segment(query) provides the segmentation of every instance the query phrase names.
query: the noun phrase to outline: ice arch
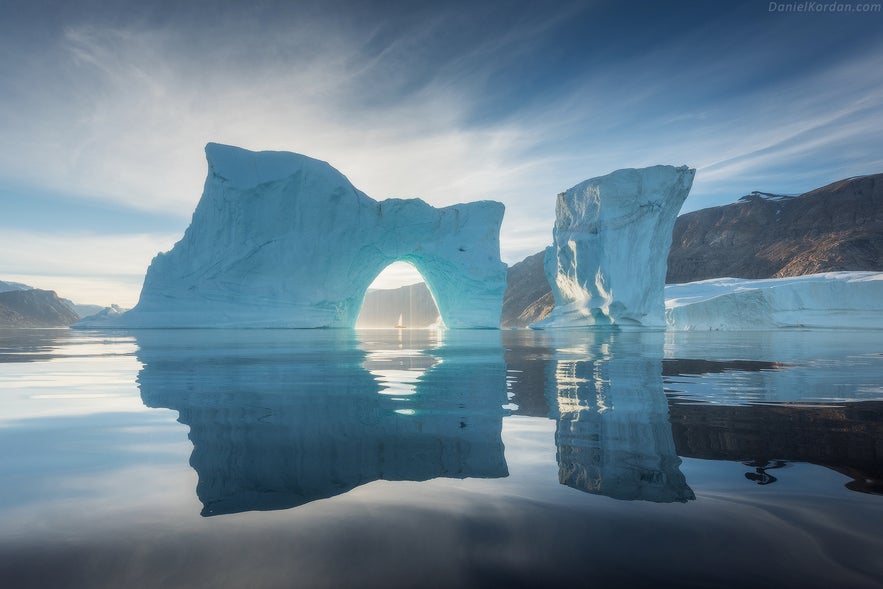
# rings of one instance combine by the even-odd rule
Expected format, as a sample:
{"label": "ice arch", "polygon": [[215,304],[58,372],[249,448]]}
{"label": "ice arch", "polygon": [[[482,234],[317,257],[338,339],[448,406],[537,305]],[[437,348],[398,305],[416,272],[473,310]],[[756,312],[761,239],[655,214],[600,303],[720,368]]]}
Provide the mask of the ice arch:
{"label": "ice arch", "polygon": [[147,271],[138,306],[118,319],[116,325],[137,327],[354,327],[367,287],[384,268],[396,261],[408,261],[425,277],[446,326],[457,328],[498,328],[506,279],[506,266],[500,261],[499,232],[505,207],[499,202],[481,201],[436,209],[420,199],[393,199],[377,202],[355,188],[342,174],[325,162],[289,152],[252,152],[240,148],[210,143],[206,147],[208,170],[204,191],[183,238],[168,252],[156,256]]}

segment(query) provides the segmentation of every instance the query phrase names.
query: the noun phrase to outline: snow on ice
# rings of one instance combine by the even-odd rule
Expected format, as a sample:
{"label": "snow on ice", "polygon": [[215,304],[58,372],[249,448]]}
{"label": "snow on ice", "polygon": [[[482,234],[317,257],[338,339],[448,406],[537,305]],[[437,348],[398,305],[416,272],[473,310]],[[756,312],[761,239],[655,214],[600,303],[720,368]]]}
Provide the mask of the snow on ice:
{"label": "snow on ice", "polygon": [[758,330],[785,327],[861,329],[863,328],[883,328],[883,273],[869,272],[832,272],[796,277],[772,279],[755,279],[719,278],[682,284],[666,285],[665,290],[667,327],[672,330]]}

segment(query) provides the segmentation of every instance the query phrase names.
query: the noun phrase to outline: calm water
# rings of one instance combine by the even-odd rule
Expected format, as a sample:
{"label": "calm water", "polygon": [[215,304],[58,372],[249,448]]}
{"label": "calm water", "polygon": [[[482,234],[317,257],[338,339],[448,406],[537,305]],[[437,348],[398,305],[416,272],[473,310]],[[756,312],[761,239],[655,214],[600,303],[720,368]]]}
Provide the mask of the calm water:
{"label": "calm water", "polygon": [[883,332],[795,332],[741,334],[685,334],[502,332],[215,330],[104,332],[21,330],[0,333],[0,587],[611,587],[883,587]]}

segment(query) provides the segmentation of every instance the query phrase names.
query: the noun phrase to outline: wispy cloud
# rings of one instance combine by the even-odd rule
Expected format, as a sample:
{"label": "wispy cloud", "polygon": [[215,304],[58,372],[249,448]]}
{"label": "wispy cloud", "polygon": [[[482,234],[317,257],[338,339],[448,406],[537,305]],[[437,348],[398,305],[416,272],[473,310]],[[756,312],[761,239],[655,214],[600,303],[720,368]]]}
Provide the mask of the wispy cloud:
{"label": "wispy cloud", "polygon": [[186,40],[166,30],[139,31],[68,29],[57,50],[64,78],[52,80],[56,70],[18,73],[28,79],[20,83],[38,93],[59,93],[58,102],[40,114],[28,107],[31,97],[28,92],[4,109],[5,147],[0,153],[0,164],[4,177],[82,196],[123,202],[132,207],[189,214],[199,195],[205,168],[201,148],[210,139],[256,149],[286,149],[305,152],[336,164],[363,189],[380,197],[423,193],[443,204],[477,197],[480,190],[459,181],[464,176],[488,176],[523,139],[515,127],[472,129],[463,127],[465,98],[452,88],[421,92],[391,109],[358,108],[360,58],[356,47],[343,40],[323,40],[328,50],[318,56],[295,57],[278,62],[251,64],[232,56],[228,62],[199,64],[204,56],[184,53]]}
{"label": "wispy cloud", "polygon": [[[329,161],[373,198],[420,197],[437,206],[487,197],[508,205],[501,238],[504,259],[513,262],[550,242],[556,194],[585,179],[621,168],[665,163],[693,165],[699,172],[686,209],[728,202],[750,190],[799,191],[843,176],[880,171],[883,142],[883,77],[878,66],[883,46],[877,38],[844,33],[841,20],[781,19],[747,3],[677,12],[646,7],[636,16],[611,3],[573,2],[545,12],[528,3],[504,11],[498,3],[471,8],[406,4],[396,14],[336,13],[314,7],[275,16],[261,11],[194,15],[179,19],[75,18],[22,51],[0,39],[0,67],[5,91],[0,94],[0,186],[7,184],[173,216],[185,224],[201,193],[206,168],[201,146],[213,140],[253,149],[291,150]],[[49,258],[29,258],[14,268],[63,275]],[[104,244],[83,237],[83,256],[94,257]],[[55,243],[41,228],[29,241]],[[122,248],[146,266],[134,243]],[[0,258],[0,271],[12,270],[14,259]],[[66,233],[64,246],[75,248],[78,237]],[[118,263],[116,272],[132,274],[132,264]],[[854,32],[873,26],[849,21]],[[78,266],[83,276],[100,268]]]}

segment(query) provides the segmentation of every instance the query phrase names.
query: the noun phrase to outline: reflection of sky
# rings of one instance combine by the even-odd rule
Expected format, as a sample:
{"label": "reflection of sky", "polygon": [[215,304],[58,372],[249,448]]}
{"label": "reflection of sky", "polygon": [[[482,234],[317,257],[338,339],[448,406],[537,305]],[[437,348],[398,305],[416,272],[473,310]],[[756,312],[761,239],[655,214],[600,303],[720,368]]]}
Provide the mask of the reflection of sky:
{"label": "reflection of sky", "polygon": [[724,333],[666,333],[665,358],[699,358],[723,361],[734,360],[752,360],[782,363],[781,367],[771,370],[746,371],[732,370],[717,374],[687,375],[666,378],[666,388],[670,394],[684,399],[726,404],[739,404],[757,402],[823,403],[883,399],[883,388],[880,376],[883,371],[883,333],[874,330],[860,331],[827,330],[823,331],[779,330],[746,334]]}
{"label": "reflection of sky", "polygon": [[[0,477],[3,481],[0,499],[4,522],[14,530],[14,522],[31,525],[50,517],[54,501],[59,513],[74,503],[87,514],[103,502],[119,500],[107,495],[138,488],[137,481],[156,483],[143,489],[168,488],[170,470],[189,454],[189,444],[173,412],[151,410],[143,405],[135,380],[141,366],[134,354],[136,348],[132,338],[118,335],[54,330],[26,330],[27,345],[17,353],[9,354],[0,367]],[[2,346],[7,352],[14,348],[14,330],[2,332]],[[103,482],[96,488],[95,480]]]}
{"label": "reflection of sky", "polygon": [[[394,397],[407,397],[417,392],[417,385],[423,375],[442,361],[431,355],[431,351],[442,344],[444,332],[437,330],[381,330],[376,333],[360,331],[359,336],[362,340],[361,347],[367,352],[363,366],[375,379],[380,387],[379,394]],[[413,410],[399,408],[398,413],[405,415],[411,414]]]}
{"label": "reflection of sky", "polygon": [[[883,571],[878,557],[883,545],[876,523],[883,514],[880,497],[843,490],[847,477],[825,468],[800,463],[775,472],[780,482],[764,487],[747,480],[742,463],[686,459],[681,467],[698,499],[685,505],[618,501],[559,485],[554,421],[545,416],[516,415],[503,419],[502,435],[509,477],[372,482],[341,495],[283,511],[200,518],[196,474],[188,462],[193,446],[174,411],[143,408],[134,378],[140,367],[127,340],[105,343],[102,334],[87,334],[95,353],[119,351],[122,355],[79,357],[68,347],[50,361],[0,364],[0,555],[0,583],[7,571],[27,570],[53,580],[41,586],[92,587],[96,586],[148,586],[304,584],[407,586],[430,575],[441,584],[468,586],[514,574],[529,584],[584,583],[587,568],[595,581],[647,581],[641,575],[673,577],[692,572],[712,586],[741,586],[760,580],[787,587],[797,578],[804,587],[851,585],[873,587]],[[671,352],[681,356],[731,359],[749,351],[765,360],[794,362],[794,371],[828,371],[847,383],[854,371],[837,364],[839,337],[823,333],[813,348],[805,335],[771,341],[766,352],[738,339],[670,341]],[[365,368],[394,386],[414,384],[414,375],[438,374],[431,344],[405,340],[399,350],[380,340],[360,344],[366,352]],[[850,360],[854,348],[870,349],[872,339],[856,336],[856,344],[841,351]],[[401,379],[383,367],[396,362],[403,364]],[[291,333],[306,348],[309,335]],[[246,346],[237,355],[250,357]]]}
{"label": "reflection of sky", "polygon": [[[134,356],[135,346],[131,338],[97,338],[90,333],[73,338],[67,338],[58,342],[51,340],[35,351],[8,355],[7,359],[18,357],[25,361],[0,363],[0,426],[24,419],[31,419],[106,413],[143,412],[147,410],[141,402],[135,382],[140,365]],[[32,362],[27,361],[33,354],[41,358],[48,355],[53,360]]]}
{"label": "reflection of sky", "polygon": [[364,365],[374,377],[380,386],[379,394],[395,396],[400,395],[407,396],[416,393],[416,386],[421,377],[434,366],[439,363],[439,360],[420,351],[414,350],[379,350],[368,353]]}

